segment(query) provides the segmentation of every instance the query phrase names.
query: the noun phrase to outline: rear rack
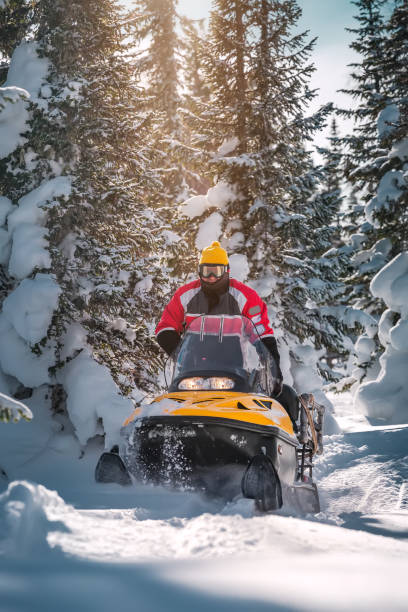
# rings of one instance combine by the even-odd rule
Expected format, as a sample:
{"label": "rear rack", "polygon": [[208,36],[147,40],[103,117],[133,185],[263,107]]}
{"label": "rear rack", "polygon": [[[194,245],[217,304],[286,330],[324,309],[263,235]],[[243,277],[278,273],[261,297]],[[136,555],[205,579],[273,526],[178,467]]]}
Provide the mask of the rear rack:
{"label": "rear rack", "polygon": [[323,450],[323,420],[325,407],[317,403],[314,398],[313,394],[301,394],[299,400],[301,405],[300,416],[300,424],[298,436],[299,442],[302,446],[296,450],[298,466],[298,472],[297,476],[298,480],[305,482],[312,479],[313,463],[313,458],[315,454],[322,454]]}

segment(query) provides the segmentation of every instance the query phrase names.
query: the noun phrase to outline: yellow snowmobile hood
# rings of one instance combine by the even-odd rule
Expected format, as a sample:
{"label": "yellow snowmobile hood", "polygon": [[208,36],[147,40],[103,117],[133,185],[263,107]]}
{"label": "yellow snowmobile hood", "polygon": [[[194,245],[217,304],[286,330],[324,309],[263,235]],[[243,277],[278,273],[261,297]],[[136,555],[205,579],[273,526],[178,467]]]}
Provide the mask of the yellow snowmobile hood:
{"label": "yellow snowmobile hood", "polygon": [[243,423],[259,425],[267,427],[278,427],[288,435],[295,437],[291,420],[287,413],[279,402],[266,396],[235,392],[201,391],[194,391],[190,392],[176,392],[160,395],[149,405],[136,408],[130,417],[125,421],[124,426],[128,425],[138,418],[147,418],[151,416],[189,416],[222,418],[239,421]]}

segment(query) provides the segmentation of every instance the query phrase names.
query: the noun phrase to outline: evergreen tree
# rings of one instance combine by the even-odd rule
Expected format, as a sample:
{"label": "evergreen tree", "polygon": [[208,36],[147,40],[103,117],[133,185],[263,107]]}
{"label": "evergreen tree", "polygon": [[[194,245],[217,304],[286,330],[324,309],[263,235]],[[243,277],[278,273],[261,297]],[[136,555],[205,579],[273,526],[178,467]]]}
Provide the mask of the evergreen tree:
{"label": "evergreen tree", "polygon": [[357,124],[351,136],[347,136],[342,140],[346,146],[345,154],[346,160],[346,175],[353,183],[357,182],[359,188],[369,187],[370,175],[364,172],[356,172],[361,166],[365,167],[369,159],[375,159],[378,155],[377,127],[376,125],[378,114],[386,105],[387,97],[384,90],[383,56],[385,41],[385,31],[386,25],[382,10],[386,0],[356,0],[352,3],[358,8],[358,13],[355,17],[358,23],[359,28],[346,28],[349,32],[355,35],[355,39],[349,46],[362,57],[360,61],[349,65],[352,69],[351,78],[355,87],[340,91],[351,96],[357,104],[356,108],[339,110],[340,114],[354,120]]}
{"label": "evergreen tree", "polygon": [[[128,51],[119,10],[113,0],[74,0],[69,3],[58,0],[37,0],[33,19],[35,37],[41,53],[49,62],[47,82],[41,89],[39,100],[30,105],[31,121],[26,144],[8,159],[2,185],[3,193],[15,202],[29,191],[58,177],[72,180],[72,191],[43,203],[46,232],[44,237],[50,263],[33,269],[30,278],[37,272],[51,271],[61,290],[59,304],[46,338],[34,348],[40,353],[49,348],[56,347],[55,371],[76,355],[64,348],[65,332],[73,322],[82,326],[95,359],[108,366],[113,376],[124,392],[132,390],[134,377],[140,388],[150,389],[159,361],[156,345],[152,340],[150,323],[159,315],[160,289],[166,291],[166,281],[162,272],[160,227],[153,212],[145,208],[144,194],[154,183],[155,178],[150,169],[150,156],[153,156],[149,120],[140,107],[140,92],[133,77],[133,67],[124,56]],[[149,292],[153,284],[157,287],[154,300]],[[29,153],[32,161],[29,167],[23,163]]]}
{"label": "evergreen tree", "polygon": [[202,47],[205,41],[206,32],[204,20],[193,20],[183,17],[182,24],[184,37],[183,42],[183,78],[186,90],[187,104],[190,97],[207,102],[210,96],[209,84],[206,79],[203,61]]}
{"label": "evergreen tree", "polygon": [[342,182],[343,178],[342,157],[342,149],[338,129],[337,121],[335,117],[332,118],[328,148],[320,150],[325,162],[324,167],[327,177],[327,178],[324,182],[325,191],[334,198],[336,198],[336,205],[338,209],[338,214],[343,199],[342,196]]}
{"label": "evergreen tree", "polygon": [[154,154],[151,166],[155,168],[156,180],[151,189],[144,194],[144,201],[146,206],[154,209],[156,214],[161,221],[161,232],[165,240],[165,252],[163,252],[163,264],[173,279],[173,289],[176,283],[176,278],[185,277],[186,267],[182,264],[188,260],[188,244],[179,238],[183,231],[183,221],[179,216],[178,204],[200,188],[200,179],[192,169],[189,141],[190,136],[181,118],[181,110],[184,105],[182,90],[184,86],[181,79],[181,72],[185,47],[178,29],[182,23],[186,24],[186,20],[181,20],[176,9],[178,0],[136,0],[131,15],[130,33],[138,49],[133,65],[143,91],[144,105],[144,112],[151,115],[151,130]]}
{"label": "evergreen tree", "polygon": [[[345,176],[351,184],[357,207],[352,213],[355,228],[360,236],[357,247],[359,252],[354,255],[352,272],[348,281],[355,297],[352,304],[375,315],[381,306],[380,301],[374,298],[369,290],[369,284],[373,273],[379,270],[386,260],[389,251],[388,244],[379,237],[373,227],[372,220],[366,218],[364,212],[366,204],[373,198],[379,177],[379,170],[384,162],[386,152],[378,138],[377,121],[380,113],[390,102],[385,84],[384,59],[386,44],[386,22],[383,14],[384,0],[356,0],[358,28],[349,29],[356,37],[350,46],[361,56],[361,61],[351,64],[352,70],[351,77],[355,87],[342,91],[350,95],[358,104],[355,108],[339,111],[342,115],[354,119],[355,127],[352,134],[341,138],[344,147],[345,169]],[[347,241],[357,243],[354,234],[350,234]]]}
{"label": "evergreen tree", "polygon": [[388,24],[382,13],[384,3],[380,0],[361,0],[355,3],[359,9],[358,21],[361,27],[352,31],[358,36],[351,46],[362,55],[361,62],[353,65],[355,69],[351,75],[357,86],[347,92],[360,102],[358,107],[345,113],[356,120],[356,126],[352,135],[342,139],[346,147],[346,176],[351,183],[356,201],[356,207],[352,214],[355,228],[360,235],[353,273],[350,280],[358,289],[358,306],[373,314],[380,314],[382,303],[369,292],[369,284],[374,274],[406,244],[406,211],[402,171],[404,160],[391,152],[394,144],[406,135],[406,122],[404,118],[407,90],[404,62],[406,42],[406,3],[397,1],[391,18]]}
{"label": "evergreen tree", "polygon": [[187,195],[185,173],[182,162],[183,127],[180,118],[179,110],[182,105],[180,75],[181,65],[180,61],[182,44],[177,29],[179,18],[176,10],[177,0],[136,0],[132,18],[132,34],[135,41],[139,46],[138,60],[135,66],[140,81],[144,83],[144,90],[148,106],[154,111],[154,128],[158,175],[161,182],[151,196],[158,202],[169,206],[184,199]]}
{"label": "evergreen tree", "polygon": [[387,25],[387,40],[383,59],[384,81],[387,94],[387,105],[379,116],[377,122],[380,145],[387,153],[378,172],[378,183],[376,197],[367,204],[366,215],[375,228],[376,235],[379,239],[388,237],[392,244],[389,255],[390,259],[408,248],[408,193],[406,173],[406,165],[408,157],[408,81],[406,61],[408,50],[408,0],[396,0],[394,9]]}
{"label": "evergreen tree", "polygon": [[[356,30],[357,38],[354,48],[363,55],[358,71],[352,75],[357,87],[349,92],[361,101],[357,110],[348,112],[358,120],[354,133],[345,140],[350,158],[347,176],[353,185],[353,192],[358,199],[352,213],[355,234],[351,235],[350,246],[354,251],[352,272],[347,281],[351,289],[351,297],[355,304],[379,320],[383,309],[382,300],[370,291],[370,283],[377,272],[393,257],[407,247],[407,185],[404,175],[404,161],[408,156],[404,142],[407,132],[406,110],[407,88],[406,70],[403,66],[405,61],[407,40],[407,2],[396,0],[391,18],[387,23],[381,12],[384,2],[370,2],[366,1],[356,3],[359,8],[360,29]],[[363,380],[369,370],[369,376],[376,376],[379,368],[378,359],[382,350],[381,334],[372,340],[363,335],[358,339],[356,347],[358,368],[356,378]]]}
{"label": "evergreen tree", "polygon": [[[331,246],[329,227],[335,217],[338,205],[333,206],[319,185],[325,174],[323,169],[314,166],[307,147],[331,110],[326,107],[312,117],[305,117],[306,107],[314,95],[307,84],[314,67],[308,62],[313,43],[306,40],[306,34],[291,34],[301,12],[295,1],[262,0],[256,3],[231,0],[217,0],[211,13],[209,38],[202,52],[211,94],[209,103],[198,104],[191,120],[192,130],[196,135],[195,143],[207,158],[207,174],[230,185],[232,194],[229,202],[221,204],[223,221],[218,234],[223,236],[223,244],[233,253],[231,260],[248,265],[249,277],[254,286],[269,303],[271,319],[283,337],[283,342],[293,347],[299,342],[312,341],[317,348],[341,344],[341,326],[336,316],[320,307],[334,291],[338,291],[336,262],[322,256]],[[209,211],[204,223],[208,224],[217,214]],[[292,351],[293,364],[298,359]]]}

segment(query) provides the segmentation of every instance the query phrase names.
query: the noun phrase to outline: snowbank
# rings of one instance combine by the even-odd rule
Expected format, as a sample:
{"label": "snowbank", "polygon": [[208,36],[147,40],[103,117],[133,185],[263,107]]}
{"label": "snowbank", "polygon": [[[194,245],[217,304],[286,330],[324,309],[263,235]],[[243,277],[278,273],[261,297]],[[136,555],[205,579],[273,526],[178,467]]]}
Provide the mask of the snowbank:
{"label": "snowbank", "polygon": [[[106,367],[96,362],[87,352],[83,350],[78,356],[68,363],[59,375],[59,379],[62,383],[67,394],[67,410],[79,441],[83,446],[91,438],[96,435],[105,432],[105,447],[109,449],[120,441],[120,430],[125,420],[134,409],[131,400],[120,396],[118,388],[113,380],[109,371]],[[102,422],[103,430],[100,423]]]}
{"label": "snowbank", "polygon": [[385,420],[389,423],[408,423],[408,271],[408,252],[403,252],[397,256],[378,273],[373,279],[370,286],[373,295],[382,298],[388,307],[381,317],[379,328],[379,338],[385,350],[380,359],[381,370],[375,380],[361,385],[356,394],[355,405],[369,417]]}
{"label": "snowbank", "polygon": [[47,490],[44,486],[17,481],[10,484],[6,492],[0,495],[0,553],[12,558],[26,558],[34,556],[38,558],[39,556],[50,553],[51,548],[47,540],[48,533],[58,527],[64,531],[67,529],[61,524],[50,521],[46,513],[46,509],[53,514],[58,514],[58,510],[63,511],[65,504],[56,492]]}

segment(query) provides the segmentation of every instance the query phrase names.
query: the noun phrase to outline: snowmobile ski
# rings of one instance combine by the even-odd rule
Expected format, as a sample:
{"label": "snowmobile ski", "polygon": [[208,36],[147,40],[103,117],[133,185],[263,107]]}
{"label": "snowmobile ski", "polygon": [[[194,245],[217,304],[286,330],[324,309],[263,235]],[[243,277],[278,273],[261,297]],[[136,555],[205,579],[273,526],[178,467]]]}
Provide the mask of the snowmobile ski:
{"label": "snowmobile ski", "polygon": [[99,460],[95,469],[95,481],[102,483],[115,483],[126,486],[131,484],[132,481],[128,471],[123,461],[119,455],[119,451],[118,446],[114,446],[110,452],[104,452],[99,459]]}

